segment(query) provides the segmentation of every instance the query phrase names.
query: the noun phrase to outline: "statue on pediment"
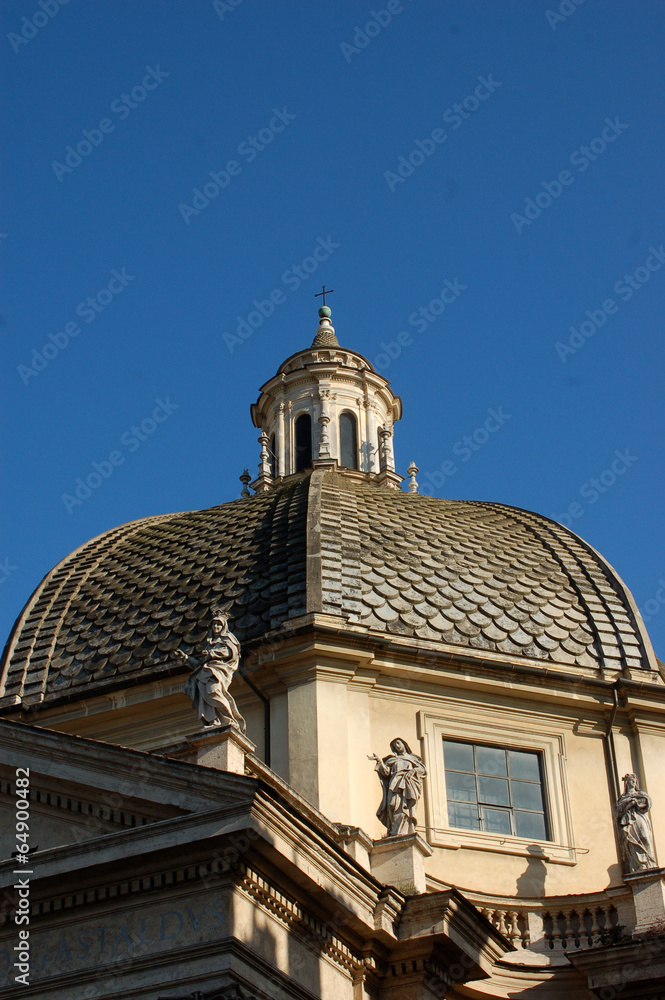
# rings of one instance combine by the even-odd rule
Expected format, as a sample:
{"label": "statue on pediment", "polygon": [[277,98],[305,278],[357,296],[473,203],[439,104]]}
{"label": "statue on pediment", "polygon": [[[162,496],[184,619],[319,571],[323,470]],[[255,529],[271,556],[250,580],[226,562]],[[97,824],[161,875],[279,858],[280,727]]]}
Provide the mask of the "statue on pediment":
{"label": "statue on pediment", "polygon": [[375,767],[381,781],[383,792],[382,802],[376,815],[387,830],[387,836],[398,836],[411,835],[416,832],[416,812],[418,802],[422,794],[423,778],[428,774],[421,758],[411,752],[409,745],[402,738],[395,738],[390,745],[392,754],[381,759],[375,754],[368,757],[376,762]]}
{"label": "statue on pediment", "polygon": [[198,715],[207,726],[232,725],[244,733],[246,725],[229,690],[234,675],[240,664],[240,645],[237,639],[228,629],[228,615],[219,609],[214,609],[212,620],[200,657],[194,657],[178,649],[173,654],[176,661],[185,665],[193,671],[185,686],[185,692],[191,699]]}
{"label": "statue on pediment", "polygon": [[631,873],[658,867],[655,857],[652,828],[647,814],[652,804],[650,796],[644,791],[638,789],[638,779],[636,774],[630,773],[623,776],[624,790],[616,805],[616,818],[623,855]]}

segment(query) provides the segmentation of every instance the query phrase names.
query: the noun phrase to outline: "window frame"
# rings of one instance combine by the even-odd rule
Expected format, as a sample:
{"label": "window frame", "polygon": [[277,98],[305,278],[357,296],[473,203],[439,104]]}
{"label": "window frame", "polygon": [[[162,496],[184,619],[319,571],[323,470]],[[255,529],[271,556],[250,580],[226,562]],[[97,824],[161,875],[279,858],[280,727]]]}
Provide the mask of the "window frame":
{"label": "window frame", "polygon": [[[546,718],[534,725],[534,717],[528,720],[525,713],[515,717],[499,708],[491,712],[478,706],[451,704],[439,712],[423,711],[418,712],[418,732],[422,743],[423,759],[427,769],[425,804],[428,840],[432,846],[455,849],[468,848],[522,856],[533,856],[533,844],[537,845],[544,860],[570,865],[577,864],[577,859],[567,785],[565,737],[563,731],[553,732]],[[510,750],[523,750],[540,754],[543,798],[549,841],[451,826],[449,822],[443,743],[443,739]]]}
{"label": "window frame", "polygon": [[[355,471],[359,471],[359,450],[358,429],[359,423],[356,414],[347,408],[345,408],[338,414],[337,423],[337,429],[339,444],[339,463],[340,467],[349,469]],[[343,461],[342,450],[343,445],[342,438],[342,417],[347,417],[351,419],[352,433],[354,440],[354,449],[355,465],[345,465]]]}
{"label": "window frame", "polygon": [[[444,771],[446,778],[450,774],[468,774],[475,778],[476,801],[458,799],[450,794],[446,779],[446,800],[449,822],[452,829],[469,830],[476,832],[499,832],[486,829],[482,826],[486,822],[484,814],[486,809],[499,809],[508,814],[511,829],[507,835],[524,839],[523,835],[516,833],[516,813],[531,813],[542,817],[545,830],[545,838],[534,838],[534,842],[551,842],[550,825],[546,808],[544,778],[544,765],[542,753],[529,749],[500,746],[485,742],[454,740],[444,737],[442,741],[442,748],[444,756]],[[514,777],[511,771],[510,753],[525,753],[535,758],[538,772],[538,779],[526,779]],[[512,783],[521,782],[538,787],[542,804],[542,810],[528,809],[515,804],[514,799],[515,789]],[[470,748],[472,752],[473,770],[469,771],[446,764],[446,743],[451,743]],[[452,802],[470,806],[476,806],[476,816],[478,823],[478,829],[450,823],[450,806]],[[484,749],[497,750],[504,755],[506,774],[492,774],[488,771],[483,772],[477,751]],[[482,797],[481,782],[483,778],[495,778],[506,783],[508,795],[507,803],[489,801]]]}
{"label": "window frame", "polygon": [[[294,473],[305,472],[312,467],[312,463],[314,459],[314,444],[313,437],[314,423],[311,412],[306,408],[293,415],[293,467]],[[305,416],[309,419],[309,463],[298,469],[298,421]]]}

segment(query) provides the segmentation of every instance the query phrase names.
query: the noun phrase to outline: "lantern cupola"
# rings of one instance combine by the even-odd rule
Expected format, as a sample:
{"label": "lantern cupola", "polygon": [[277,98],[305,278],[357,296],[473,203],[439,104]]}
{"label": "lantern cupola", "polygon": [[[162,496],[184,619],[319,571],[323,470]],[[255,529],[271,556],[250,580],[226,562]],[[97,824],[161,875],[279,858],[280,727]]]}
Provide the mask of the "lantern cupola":
{"label": "lantern cupola", "polygon": [[395,471],[393,428],[402,413],[401,398],[394,394],[387,379],[378,373],[367,359],[355,351],[340,347],[331,319],[331,309],[324,305],[318,310],[319,322],[311,347],[293,354],[283,362],[274,376],[261,387],[259,398],[251,408],[252,421],[260,433],[261,452],[258,477],[252,485],[257,492],[262,492],[292,476],[303,474],[312,468],[325,467],[354,474],[386,487],[398,488],[403,479]]}

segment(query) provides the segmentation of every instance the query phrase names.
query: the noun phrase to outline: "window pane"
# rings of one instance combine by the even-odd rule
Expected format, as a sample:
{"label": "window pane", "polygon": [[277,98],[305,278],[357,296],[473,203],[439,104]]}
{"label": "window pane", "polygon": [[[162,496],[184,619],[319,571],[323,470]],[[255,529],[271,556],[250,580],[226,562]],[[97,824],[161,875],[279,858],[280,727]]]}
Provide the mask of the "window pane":
{"label": "window pane", "polygon": [[547,839],[547,835],[544,817],[542,813],[537,813],[523,812],[515,809],[514,813],[517,836],[527,838],[538,840],[543,840]]}
{"label": "window pane", "polygon": [[516,781],[512,781],[513,805],[525,809],[539,811],[543,810],[542,794],[540,784],[530,782]]}
{"label": "window pane", "polygon": [[444,740],[444,759],[446,768],[456,770],[474,772],[473,747],[470,745]]}
{"label": "window pane", "polygon": [[510,811],[508,810],[484,807],[482,808],[483,824],[483,830],[491,832],[511,835]]}
{"label": "window pane", "polygon": [[349,413],[342,413],[339,419],[340,447],[341,465],[348,468],[357,469],[358,465],[357,456],[357,426],[355,416]]}
{"label": "window pane", "polygon": [[446,772],[446,779],[448,798],[459,800],[466,802],[477,802],[476,789],[476,780],[475,775],[466,773],[454,772]]}
{"label": "window pane", "polygon": [[481,830],[503,836],[516,836],[537,841],[548,840],[548,833],[542,779],[540,753],[467,743],[456,740],[444,740],[443,745],[449,820],[450,826],[475,830]]}
{"label": "window pane", "polygon": [[483,802],[501,805],[510,805],[510,801],[508,785],[508,781],[504,779],[494,778],[479,776],[478,779],[480,800]]}
{"label": "window pane", "polygon": [[504,750],[496,748],[478,746],[476,751],[478,772],[483,774],[505,776],[507,775],[506,755]]}
{"label": "window pane", "polygon": [[509,751],[510,767],[511,777],[520,779],[540,781],[540,773],[538,755],[533,753],[518,751]]}
{"label": "window pane", "polygon": [[450,826],[460,828],[479,830],[480,826],[477,809],[476,805],[467,805],[462,803],[450,801],[448,805],[449,822]]}
{"label": "window pane", "polygon": [[309,414],[302,414],[297,419],[295,423],[295,448],[296,472],[302,471],[310,467],[312,462],[312,441],[311,418]]}

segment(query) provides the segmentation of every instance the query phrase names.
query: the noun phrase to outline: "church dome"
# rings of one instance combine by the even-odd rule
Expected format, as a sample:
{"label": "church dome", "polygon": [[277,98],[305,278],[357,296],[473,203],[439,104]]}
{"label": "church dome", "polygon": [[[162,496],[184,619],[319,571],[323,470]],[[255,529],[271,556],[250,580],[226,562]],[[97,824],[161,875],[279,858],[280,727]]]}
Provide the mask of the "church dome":
{"label": "church dome", "polygon": [[483,666],[519,663],[550,672],[556,669],[607,679],[620,675],[661,681],[654,652],[630,592],[602,557],[566,528],[540,515],[499,504],[430,498],[417,493],[415,464],[409,467],[409,492],[402,491],[394,462],[393,431],[403,409],[389,382],[359,353],[339,346],[325,298],[312,345],[290,356],[263,387],[250,415],[261,432],[259,473],[250,496],[247,470],[241,499],[204,510],[144,518],[106,532],[69,555],[44,578],[14,626],[0,666],[0,711],[51,705],[183,671],[172,651],[192,652],[207,635],[211,606],[225,610],[245,655],[273,634],[314,626],[317,616],[365,641],[405,643],[433,664],[438,656]]}
{"label": "church dome", "polygon": [[550,670],[557,667],[607,678],[622,674],[658,681],[657,662],[630,594],[606,561],[572,532],[541,515],[499,504],[438,499],[379,486],[363,473],[315,467],[257,494],[204,510],[145,518],[104,533],[69,555],[46,576],[18,619],[4,653],[2,668],[2,710],[85,697],[180,670],[170,655],[174,649],[192,650],[206,635],[211,605],[228,611],[231,629],[247,649],[271,631],[311,625],[313,615],[334,616],[335,625],[365,637],[402,638],[424,650],[435,648],[466,661],[521,662]]}

